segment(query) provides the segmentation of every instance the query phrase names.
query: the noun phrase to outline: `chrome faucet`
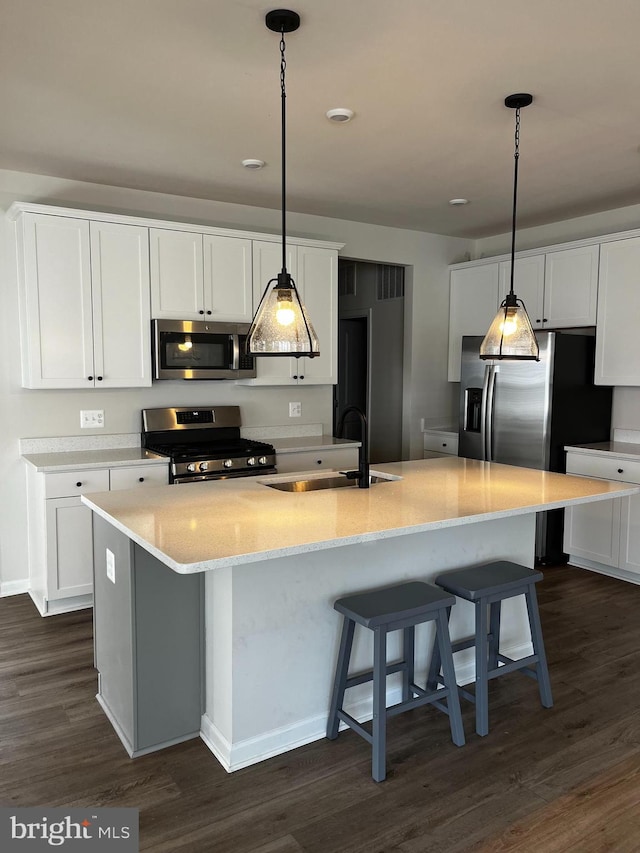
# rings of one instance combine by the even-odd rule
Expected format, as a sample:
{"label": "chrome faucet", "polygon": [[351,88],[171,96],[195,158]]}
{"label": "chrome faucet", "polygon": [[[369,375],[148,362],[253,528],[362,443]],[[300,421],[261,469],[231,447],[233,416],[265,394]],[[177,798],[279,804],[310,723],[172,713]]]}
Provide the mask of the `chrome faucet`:
{"label": "chrome faucet", "polygon": [[369,468],[368,426],[365,414],[357,406],[349,406],[344,409],[337,425],[336,432],[337,437],[343,437],[343,431],[345,418],[349,413],[353,413],[357,415],[360,421],[361,444],[358,450],[358,470],[341,472],[349,479],[357,479],[359,488],[369,488],[370,483]]}

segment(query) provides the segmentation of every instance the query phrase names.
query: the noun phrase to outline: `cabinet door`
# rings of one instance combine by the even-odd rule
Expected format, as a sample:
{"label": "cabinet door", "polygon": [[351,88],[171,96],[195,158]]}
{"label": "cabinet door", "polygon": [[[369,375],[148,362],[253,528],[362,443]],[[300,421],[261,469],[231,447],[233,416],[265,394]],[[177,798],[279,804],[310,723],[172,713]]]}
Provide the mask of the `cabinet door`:
{"label": "cabinet door", "polygon": [[638,284],[638,271],[640,267],[640,237],[601,244],[600,251],[597,316],[596,329],[595,383],[605,385],[640,386],[640,336],[638,332],[638,318],[640,314],[640,288]]}
{"label": "cabinet door", "polygon": [[619,568],[640,573],[640,495],[635,495],[628,498],[620,498],[621,508],[620,558]]}
{"label": "cabinet door", "polygon": [[621,504],[624,499],[611,499],[570,507],[565,510],[565,521],[563,550],[568,554],[611,566],[618,566],[620,538],[620,522]]}
{"label": "cabinet door", "polygon": [[543,321],[546,328],[555,328],[593,326],[596,322],[599,245],[594,245],[548,253],[545,262],[544,313]]}
{"label": "cabinet door", "polygon": [[448,381],[460,382],[462,336],[467,335],[485,335],[496,313],[498,306],[498,263],[490,263],[451,271],[450,283],[449,347],[448,370]]}
{"label": "cabinet door", "polygon": [[82,504],[79,497],[46,499],[47,585],[47,598],[51,600],[92,593],[93,551],[92,528],[92,511]]}
{"label": "cabinet door", "polygon": [[23,368],[22,385],[31,388],[81,388],[93,386],[94,382],[89,221],[79,219],[37,214],[24,214],[18,224],[19,268],[21,281],[20,302],[21,339]]}
{"label": "cabinet door", "polygon": [[150,300],[148,228],[111,223],[91,222],[91,260],[93,296],[94,357],[96,387],[142,387],[151,385]]}
{"label": "cabinet door", "polygon": [[[254,311],[257,309],[269,281],[277,276],[282,268],[282,248],[280,243],[264,241],[253,241],[252,249],[253,257],[253,295]],[[298,374],[296,359],[280,357],[256,357],[256,379],[246,381],[250,384],[280,385],[289,384],[297,384],[297,378],[292,378]],[[297,286],[297,247],[287,245],[287,267]]]}
{"label": "cabinet door", "polygon": [[204,306],[203,239],[201,234],[163,229],[150,229],[151,309],[153,319],[167,319],[200,320],[204,319]]}
{"label": "cabinet door", "polygon": [[[515,260],[514,293],[523,301],[533,328],[540,329],[544,327],[544,316],[543,312],[544,300],[544,285],[545,255],[538,255]],[[510,288],[511,261],[501,261],[500,270],[499,303],[505,298]]]}
{"label": "cabinet door", "polygon": [[299,384],[337,384],[337,251],[299,245],[296,284],[318,337],[320,346],[320,356],[312,359],[308,358],[293,359],[294,369],[297,374]]}
{"label": "cabinet door", "polygon": [[219,321],[251,322],[253,314],[252,258],[251,240],[208,235],[204,235],[204,303],[205,315]]}

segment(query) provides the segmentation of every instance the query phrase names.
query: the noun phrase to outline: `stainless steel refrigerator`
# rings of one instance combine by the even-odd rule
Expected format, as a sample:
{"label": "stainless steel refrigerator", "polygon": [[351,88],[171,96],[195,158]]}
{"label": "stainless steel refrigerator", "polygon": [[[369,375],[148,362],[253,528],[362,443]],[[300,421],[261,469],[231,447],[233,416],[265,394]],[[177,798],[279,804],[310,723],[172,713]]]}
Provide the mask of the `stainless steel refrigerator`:
{"label": "stainless steel refrigerator", "polygon": [[[463,337],[461,379],[459,435],[459,456],[565,473],[565,445],[609,440],[610,434],[612,388],[593,385],[595,339],[592,335],[551,332],[536,332],[540,350],[540,362],[481,361],[478,355],[482,337]],[[563,509],[538,515],[536,557],[539,562],[563,562],[566,558],[562,551]]]}

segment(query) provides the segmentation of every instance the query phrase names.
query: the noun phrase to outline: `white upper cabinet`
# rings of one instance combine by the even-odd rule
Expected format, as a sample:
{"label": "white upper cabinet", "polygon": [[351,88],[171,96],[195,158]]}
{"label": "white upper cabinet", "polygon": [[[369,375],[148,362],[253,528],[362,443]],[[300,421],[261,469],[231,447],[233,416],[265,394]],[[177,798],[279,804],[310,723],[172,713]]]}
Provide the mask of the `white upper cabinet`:
{"label": "white upper cabinet", "polygon": [[599,245],[588,245],[547,253],[545,257],[545,275],[543,321],[545,327],[554,329],[571,327],[592,326],[596,325],[596,316],[598,285],[598,271]]}
{"label": "white upper cabinet", "polygon": [[151,384],[149,329],[149,280],[147,228],[109,223],[91,223],[85,219],[26,213],[17,222],[23,386],[33,388],[135,387]]}
{"label": "white upper cabinet", "polygon": [[[545,255],[540,255],[523,258],[515,258],[514,291],[517,297],[523,301],[532,325],[533,329],[541,329],[545,326],[543,313],[544,295]],[[510,289],[511,260],[500,262],[499,269],[500,282],[498,306],[506,296]]]}
{"label": "white upper cabinet", "polygon": [[600,250],[599,279],[596,333],[595,383],[605,385],[640,386],[640,336],[638,332],[638,319],[640,315],[640,288],[638,284],[640,265],[640,236],[601,244]]}
{"label": "white upper cabinet", "polygon": [[448,366],[448,381],[460,381],[462,336],[467,335],[485,335],[496,313],[498,306],[499,270],[498,263],[487,263],[477,266],[451,270],[450,281],[449,349]]}
{"label": "white upper cabinet", "polygon": [[250,322],[252,317],[252,275],[251,240],[239,238],[152,228],[150,232],[152,315],[154,319],[204,320]]}
{"label": "white upper cabinet", "polygon": [[141,387],[151,385],[148,229],[144,227],[101,222],[90,222],[91,252],[93,329],[94,333],[94,366],[95,384],[104,387]]}
{"label": "white upper cabinet", "polygon": [[[317,334],[320,344],[320,356],[316,358],[256,357],[257,375],[255,379],[244,381],[248,384],[335,384],[337,380],[337,251],[333,249],[287,244],[287,268],[293,279]],[[256,309],[270,280],[275,278],[282,268],[282,244],[269,241],[253,241],[253,296]]]}

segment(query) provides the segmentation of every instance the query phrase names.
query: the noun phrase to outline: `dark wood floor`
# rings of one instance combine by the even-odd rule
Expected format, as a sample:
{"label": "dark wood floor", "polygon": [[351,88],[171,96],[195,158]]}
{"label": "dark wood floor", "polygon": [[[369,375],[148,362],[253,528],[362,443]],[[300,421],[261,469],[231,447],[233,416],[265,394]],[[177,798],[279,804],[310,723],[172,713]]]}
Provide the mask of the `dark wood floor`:
{"label": "dark wood floor", "polygon": [[392,719],[389,724],[388,779],[380,785],[371,781],[368,745],[352,732],[342,733],[336,742],[320,741],[228,776],[199,739],[131,761],[95,701],[96,675],[92,667],[91,612],[87,611],[42,619],[26,595],[0,599],[0,804],[20,806],[127,806],[140,808],[141,850],[157,853],[375,853],[443,851],[526,851],[552,853],[640,850],[640,587],[571,568],[546,569],[539,597],[556,707],[542,710],[534,682],[515,673],[492,683],[490,694],[490,735],[482,739],[473,734],[473,709],[465,702],[466,747],[459,749],[450,743],[447,718],[435,709],[422,709]]}

